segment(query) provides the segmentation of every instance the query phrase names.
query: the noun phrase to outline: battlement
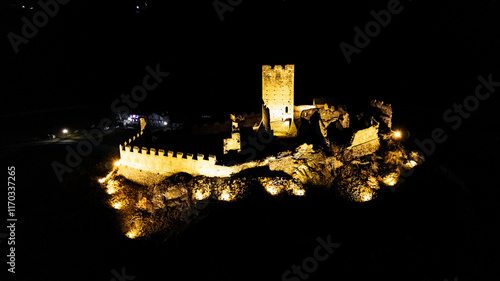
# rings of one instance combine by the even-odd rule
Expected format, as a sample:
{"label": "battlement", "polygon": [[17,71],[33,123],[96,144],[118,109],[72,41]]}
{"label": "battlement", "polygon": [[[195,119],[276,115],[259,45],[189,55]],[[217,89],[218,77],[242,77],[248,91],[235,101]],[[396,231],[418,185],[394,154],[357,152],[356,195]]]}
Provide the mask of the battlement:
{"label": "battlement", "polygon": [[286,65],[284,69],[281,65],[277,65],[273,68],[268,65],[262,65],[262,80],[263,98],[266,105],[274,105],[274,103],[280,103],[284,106],[290,106],[293,111],[294,85],[294,65]]}
{"label": "battlement", "polygon": [[144,172],[150,176],[155,178],[156,182],[160,181],[163,176],[169,176],[176,173],[184,172],[196,176],[200,175],[214,177],[228,177],[239,171],[239,167],[233,166],[230,167],[217,164],[217,159],[215,155],[208,155],[197,153],[198,154],[180,152],[168,151],[161,149],[133,146],[133,142],[143,135],[143,130],[127,140],[123,145],[119,144],[120,154],[120,164],[119,173],[131,180],[138,182],[144,182]]}
{"label": "battlement", "polygon": [[294,65],[285,65],[285,67],[283,70],[283,66],[281,65],[275,65],[274,68],[270,65],[262,65],[262,70],[265,71],[273,70],[273,68],[276,72],[276,70],[280,71],[284,70],[286,71],[294,71]]}
{"label": "battlement", "polygon": [[140,148],[137,146],[132,147],[129,145],[124,146],[120,145],[119,147],[121,152],[129,153],[133,153],[141,155],[156,156],[166,157],[180,159],[185,159],[198,161],[199,160],[207,161],[216,163],[216,155],[208,155],[208,159],[206,159],[204,154],[197,153],[195,158],[195,154],[189,153],[184,154],[183,152],[166,151],[162,149],[149,148],[145,147]]}
{"label": "battlement", "polygon": [[378,150],[380,146],[380,143],[378,135],[378,131],[379,125],[377,125],[358,131],[354,134],[352,138],[351,145],[347,149],[352,151],[353,156],[358,157],[370,154]]}
{"label": "battlement", "polygon": [[[198,154],[169,151],[161,149],[150,148],[126,145],[119,145],[121,169],[126,170],[132,168],[151,173],[155,175],[169,176],[176,173],[185,172],[196,176],[201,175],[215,177],[229,177],[234,173],[239,171],[237,167],[230,167],[217,164],[217,159],[215,155],[208,155],[207,159],[204,154],[196,153]],[[132,180],[134,179],[130,172],[126,176]]]}
{"label": "battlement", "polygon": [[128,139],[128,143],[126,140],[124,143],[123,147],[125,147],[129,144],[130,144],[141,136],[143,135],[143,131],[141,129],[140,133],[138,133],[131,138]]}

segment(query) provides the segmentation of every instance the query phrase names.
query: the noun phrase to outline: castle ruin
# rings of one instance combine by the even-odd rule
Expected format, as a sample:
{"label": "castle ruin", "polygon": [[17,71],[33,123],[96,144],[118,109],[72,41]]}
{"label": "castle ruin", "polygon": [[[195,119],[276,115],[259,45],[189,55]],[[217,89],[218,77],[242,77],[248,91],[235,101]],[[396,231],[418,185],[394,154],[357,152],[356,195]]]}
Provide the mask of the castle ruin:
{"label": "castle ruin", "polygon": [[[264,130],[271,135],[282,138],[292,138],[297,136],[298,132],[296,122],[301,120],[310,121],[312,116],[319,116],[318,124],[320,133],[326,141],[330,125],[340,130],[350,127],[349,115],[343,108],[334,106],[331,100],[325,100],[315,99],[313,105],[303,105],[295,106],[294,101],[294,65],[277,66],[262,65],[262,117],[259,125],[250,127],[255,131]],[[170,151],[161,149],[133,146],[135,141],[142,136],[145,122],[141,119],[141,132],[120,146],[120,161],[119,174],[133,181],[147,185],[151,185],[161,182],[164,178],[180,172],[188,173],[194,176],[221,177],[229,177],[245,169],[256,167],[263,164],[256,161],[245,162],[237,165],[226,166],[217,161],[217,155],[196,154]],[[379,126],[376,122],[369,127],[355,132],[351,139],[351,145],[346,149],[352,151],[353,157],[360,157],[377,151],[379,147]],[[223,156],[232,151],[241,152],[242,144],[240,131],[239,116],[231,115],[231,137],[222,140]],[[390,118],[392,118],[392,110],[389,105],[378,102],[371,105],[382,110],[383,116],[388,116],[389,122],[385,122],[390,127]]]}

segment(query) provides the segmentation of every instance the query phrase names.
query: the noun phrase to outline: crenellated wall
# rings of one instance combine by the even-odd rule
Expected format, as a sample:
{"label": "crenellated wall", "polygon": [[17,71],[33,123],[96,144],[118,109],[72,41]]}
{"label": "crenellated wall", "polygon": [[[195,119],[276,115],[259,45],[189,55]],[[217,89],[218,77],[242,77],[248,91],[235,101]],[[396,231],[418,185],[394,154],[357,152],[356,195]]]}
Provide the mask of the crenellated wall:
{"label": "crenellated wall", "polygon": [[134,181],[140,182],[142,180],[134,177],[141,177],[140,172],[136,176],[128,170],[132,168],[142,171],[147,172],[151,175],[169,176],[177,173],[184,172],[196,176],[202,175],[212,177],[228,177],[240,170],[236,165],[230,167],[216,164],[216,156],[212,155],[196,154],[168,151],[161,149],[133,146],[128,145],[142,135],[142,131],[119,147],[120,151],[120,165],[119,173]]}

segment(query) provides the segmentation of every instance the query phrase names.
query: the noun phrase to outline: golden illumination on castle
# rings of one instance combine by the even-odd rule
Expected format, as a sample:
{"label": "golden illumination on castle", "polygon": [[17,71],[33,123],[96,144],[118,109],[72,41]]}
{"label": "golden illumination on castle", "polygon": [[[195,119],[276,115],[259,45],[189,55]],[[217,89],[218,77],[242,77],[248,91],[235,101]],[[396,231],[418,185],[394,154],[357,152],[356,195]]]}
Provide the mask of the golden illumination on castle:
{"label": "golden illumination on castle", "polygon": [[[343,198],[360,203],[368,202],[377,198],[379,189],[397,185],[403,171],[411,169],[421,162],[422,157],[415,152],[407,153],[400,140],[408,137],[408,131],[392,130],[392,106],[381,101],[371,100],[369,110],[358,115],[348,111],[345,105],[338,104],[331,98],[313,98],[312,104],[294,105],[295,65],[262,65],[262,103],[261,113],[230,114],[230,119],[223,123],[208,124],[191,128],[194,136],[208,135],[222,147],[203,146],[196,154],[196,144],[189,153],[174,150],[179,144],[158,141],[151,142],[152,137],[163,139],[152,126],[151,134],[143,134],[148,130],[145,118],[140,118],[140,130],[119,145],[120,160],[105,163],[107,168],[112,169],[105,177],[96,179],[108,195],[107,204],[115,209],[121,221],[122,233],[132,240],[176,227],[204,217],[201,208],[193,209],[215,201],[218,205],[233,204],[248,195],[255,186],[266,192],[266,197],[306,196],[306,194],[317,194],[322,190],[335,189]],[[256,154],[244,160],[247,138],[257,141]],[[146,146],[157,144],[165,149]],[[299,132],[307,138],[296,138]],[[200,136],[200,142],[206,140]]]}
{"label": "golden illumination on castle", "polygon": [[113,208],[117,209],[121,209],[123,205],[122,204],[121,202],[116,202],[112,204]]}
{"label": "golden illumination on castle", "polygon": [[[285,69],[281,65],[277,65],[273,68],[268,65],[262,65],[262,97],[264,102],[264,106],[269,110],[269,117],[270,129],[274,135],[284,137],[294,137],[297,133],[294,122],[294,75],[295,65],[285,65]],[[262,115],[266,115],[264,111]]]}
{"label": "golden illumination on castle", "polygon": [[418,163],[416,161],[412,160],[408,161],[406,165],[410,168],[412,168],[416,166],[417,166]]}
{"label": "golden illumination on castle", "polygon": [[116,192],[116,189],[112,187],[108,187],[107,192],[107,193],[111,195],[112,194]]}
{"label": "golden illumination on castle", "polygon": [[399,175],[396,173],[391,173],[383,177],[383,183],[389,186],[393,186],[397,183]]}
{"label": "golden illumination on castle", "polygon": [[131,229],[133,230],[128,231],[126,234],[127,237],[131,239],[133,239],[137,237],[138,237],[139,233],[136,229]]}
{"label": "golden illumination on castle", "polygon": [[372,195],[373,197],[372,193],[369,193],[367,192],[362,195],[362,200],[365,202],[372,200]]}
{"label": "golden illumination on castle", "polygon": [[220,197],[220,200],[227,201],[231,201],[232,199],[232,197],[229,190],[224,190]]}

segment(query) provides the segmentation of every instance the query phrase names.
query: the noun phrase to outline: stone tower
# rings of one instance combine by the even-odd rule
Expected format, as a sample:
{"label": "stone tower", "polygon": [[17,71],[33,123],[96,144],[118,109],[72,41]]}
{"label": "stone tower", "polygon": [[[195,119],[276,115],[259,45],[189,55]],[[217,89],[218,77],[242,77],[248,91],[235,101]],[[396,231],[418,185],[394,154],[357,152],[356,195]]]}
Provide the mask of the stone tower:
{"label": "stone tower", "polygon": [[284,69],[281,65],[277,65],[273,68],[268,65],[262,65],[262,93],[263,101],[267,108],[269,109],[270,125],[274,135],[279,136],[292,137],[296,135],[296,130],[293,119],[294,113],[294,65],[286,65]]}
{"label": "stone tower", "polygon": [[239,126],[235,115],[232,114],[230,115],[232,122],[231,138],[225,139],[223,141],[223,153],[226,154],[230,151],[232,150],[236,150],[237,152],[241,152],[241,139]]}

